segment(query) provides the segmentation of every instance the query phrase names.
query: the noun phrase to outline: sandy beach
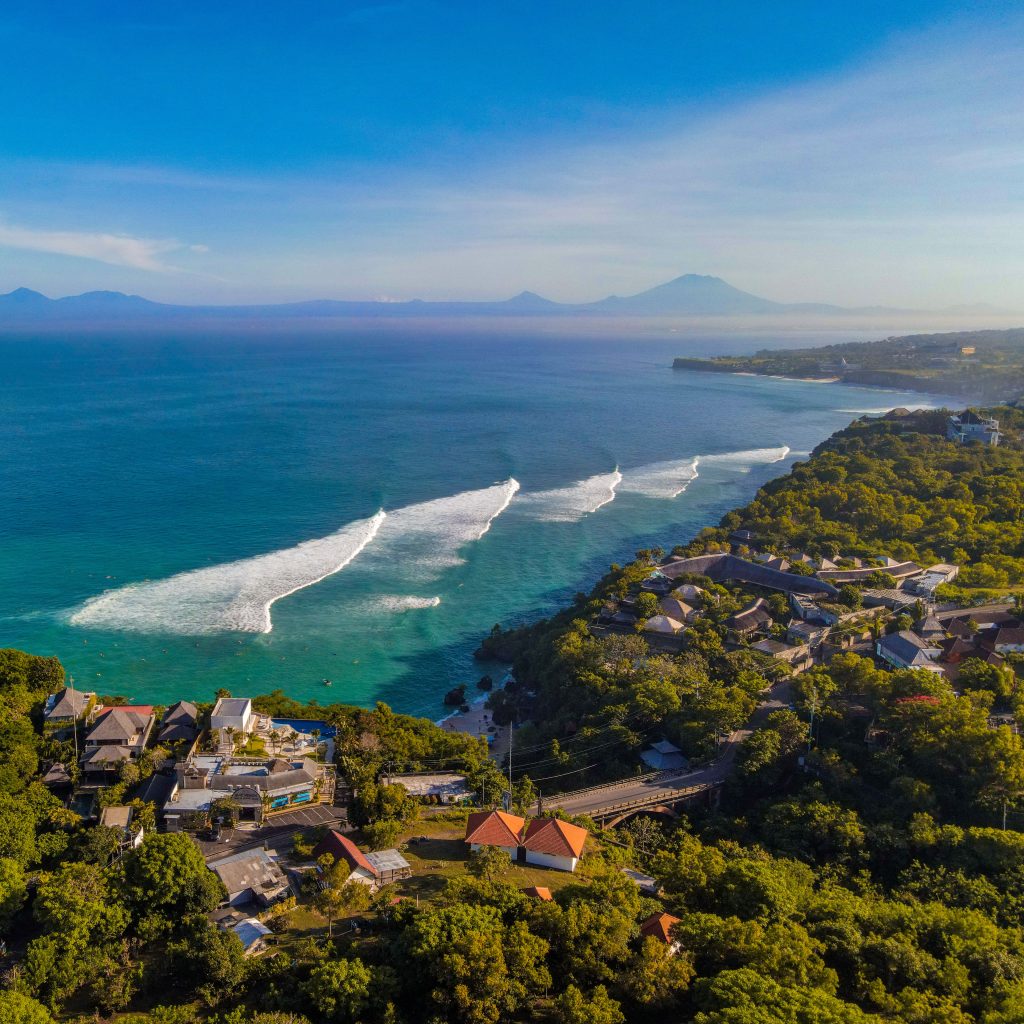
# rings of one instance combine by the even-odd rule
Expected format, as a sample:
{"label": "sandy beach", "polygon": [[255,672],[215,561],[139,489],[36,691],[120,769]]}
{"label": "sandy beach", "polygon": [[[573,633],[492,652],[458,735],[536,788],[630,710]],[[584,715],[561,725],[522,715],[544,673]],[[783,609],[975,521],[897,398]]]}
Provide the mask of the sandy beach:
{"label": "sandy beach", "polygon": [[[491,712],[485,707],[484,698],[472,705],[464,712],[457,712],[439,722],[440,727],[446,731],[461,732],[480,737],[494,737],[490,747],[491,758],[500,761],[507,756],[508,727],[495,727],[491,719]],[[491,727],[496,728],[494,733],[488,732]]]}

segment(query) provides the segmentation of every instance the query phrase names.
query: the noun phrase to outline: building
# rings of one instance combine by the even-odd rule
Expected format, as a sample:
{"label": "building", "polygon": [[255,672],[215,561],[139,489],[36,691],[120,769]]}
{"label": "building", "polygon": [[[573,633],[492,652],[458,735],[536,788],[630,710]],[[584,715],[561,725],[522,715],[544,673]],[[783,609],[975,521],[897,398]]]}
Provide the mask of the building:
{"label": "building", "polygon": [[904,586],[907,592],[929,599],[934,599],[937,588],[942,585],[952,582],[959,573],[959,566],[941,563],[925,569],[921,575],[907,581]]}
{"label": "building", "polygon": [[942,667],[936,663],[943,653],[942,649],[910,630],[905,630],[881,638],[876,643],[876,654],[883,660],[896,669],[924,669],[935,672],[942,673]]}
{"label": "building", "polygon": [[934,614],[929,614],[914,624],[914,632],[923,639],[927,641],[934,641],[943,639],[946,635],[946,631],[944,625],[936,618]]}
{"label": "building", "polygon": [[816,575],[818,579],[837,585],[845,583],[856,583],[864,580],[879,572],[887,574],[897,580],[907,579],[911,577],[920,575],[923,571],[921,567],[912,561],[900,562],[887,558],[884,566],[866,566],[861,568],[829,570],[819,570]]}
{"label": "building", "polygon": [[677,597],[682,601],[687,602],[702,601],[706,596],[707,592],[702,588],[693,584],[686,583],[678,586],[671,593],[673,597]]}
{"label": "building", "polygon": [[793,646],[805,646],[809,648],[817,648],[827,636],[831,627],[811,622],[797,621],[792,621],[787,625],[786,643]]}
{"label": "building", "polygon": [[244,919],[232,925],[227,929],[233,932],[240,940],[246,957],[257,955],[265,951],[268,945],[269,937],[273,934],[271,929],[254,917],[245,917]]}
{"label": "building", "polygon": [[646,895],[657,896],[660,887],[656,878],[632,868],[624,867],[619,870],[639,887],[638,888]]}
{"label": "building", "polygon": [[154,724],[154,718],[151,706],[125,706],[112,708],[101,715],[85,738],[84,749],[80,762],[84,774],[89,781],[105,781],[116,773],[122,763],[138,758],[145,748]]}
{"label": "building", "polygon": [[133,807],[125,805],[112,805],[102,809],[99,822],[99,826],[117,829],[120,834],[120,847],[121,851],[138,848],[144,840],[144,830],[141,826],[133,827]]}
{"label": "building", "polygon": [[748,636],[768,628],[772,623],[772,618],[768,610],[766,601],[762,598],[757,598],[739,612],[729,617],[726,621],[727,628],[742,637]]}
{"label": "building", "polygon": [[679,923],[680,919],[664,912],[653,914],[642,922],[640,926],[640,934],[644,937],[652,937],[668,946],[671,955],[675,955],[681,947],[680,943],[672,937],[672,928]]}
{"label": "building", "polygon": [[790,594],[788,599],[790,608],[794,616],[802,621],[822,625],[831,625],[838,622],[838,614],[821,607],[812,599],[804,595],[796,594]]}
{"label": "building", "polygon": [[516,859],[521,842],[520,835],[525,824],[524,818],[503,811],[494,810],[471,813],[468,817],[464,842],[470,845],[471,851],[475,851],[484,846],[496,846],[506,851],[512,860]]}
{"label": "building", "polygon": [[574,872],[579,860],[582,856],[589,833],[584,829],[556,818],[537,818],[530,821],[522,835],[522,845],[526,863],[570,872]]}
{"label": "building", "polygon": [[317,860],[326,855],[332,857],[335,864],[345,863],[351,871],[345,880],[367,885],[373,889],[411,875],[411,867],[396,849],[377,851],[365,854],[348,838],[335,830],[330,830],[314,849],[313,853]]}
{"label": "building", "polygon": [[664,616],[681,623],[689,622],[697,613],[696,609],[674,596],[669,596],[659,601],[659,607]]}
{"label": "building", "polygon": [[549,902],[553,901],[553,897],[549,888],[545,887],[539,887],[535,886],[525,888],[521,890],[525,895],[545,902]]}
{"label": "building", "polygon": [[251,699],[223,697],[218,699],[211,714],[210,725],[211,730],[225,732],[229,729],[236,735],[248,735],[253,729],[253,712]]}
{"label": "building", "polygon": [[673,588],[673,583],[659,570],[655,570],[652,574],[640,583],[640,589],[661,596],[667,595]]}
{"label": "building", "polygon": [[676,635],[683,631],[685,627],[682,622],[663,614],[659,614],[647,619],[643,626],[644,632],[667,635]]}
{"label": "building", "polygon": [[174,785],[163,809],[167,831],[178,831],[202,826],[216,800],[229,797],[237,805],[239,822],[258,824],[269,814],[302,805],[332,801],[334,796],[335,770],[333,765],[323,765],[306,758],[287,760],[283,758],[237,758],[218,753],[194,755],[176,764]]}
{"label": "building", "polygon": [[266,850],[256,849],[229,856],[208,864],[209,868],[216,874],[227,890],[227,903],[231,906],[238,906],[253,902],[267,906],[288,895],[290,890],[286,876],[277,863]]}
{"label": "building", "polygon": [[983,417],[971,410],[967,410],[963,413],[951,415],[947,422],[947,438],[953,442],[962,444],[977,443],[994,446],[998,445],[1001,438],[999,427],[999,421],[993,418]]}
{"label": "building", "polygon": [[767,655],[788,665],[795,671],[802,671],[814,664],[809,646],[805,643],[796,645],[790,645],[767,637],[751,645],[750,649]]}
{"label": "building", "polygon": [[1024,652],[1024,626],[1019,623],[1001,625],[992,630],[990,641],[992,649],[997,653],[1001,655]]}
{"label": "building", "polygon": [[683,769],[687,767],[688,761],[679,748],[667,740],[662,740],[654,743],[640,754],[641,759],[654,770],[666,770]]}
{"label": "building", "polygon": [[319,861],[321,857],[330,856],[335,864],[346,863],[351,872],[345,881],[358,882],[374,888],[378,883],[377,872],[372,864],[354,842],[335,830],[330,830],[313,850],[313,856]]}
{"label": "building", "polygon": [[198,710],[195,704],[187,701],[179,701],[168,708],[163,718],[157,740],[158,744],[170,746],[175,744],[182,743],[190,747],[195,741],[198,736]]}
{"label": "building", "polygon": [[395,775],[387,776],[382,781],[386,784],[402,786],[411,796],[421,799],[435,799],[441,803],[448,804],[457,803],[470,795],[466,775],[448,772],[438,773]]}
{"label": "building", "polygon": [[96,697],[94,693],[65,688],[65,689],[48,697],[45,703],[43,712],[44,728],[45,732],[58,731],[69,728],[81,720],[87,720],[94,707]]}

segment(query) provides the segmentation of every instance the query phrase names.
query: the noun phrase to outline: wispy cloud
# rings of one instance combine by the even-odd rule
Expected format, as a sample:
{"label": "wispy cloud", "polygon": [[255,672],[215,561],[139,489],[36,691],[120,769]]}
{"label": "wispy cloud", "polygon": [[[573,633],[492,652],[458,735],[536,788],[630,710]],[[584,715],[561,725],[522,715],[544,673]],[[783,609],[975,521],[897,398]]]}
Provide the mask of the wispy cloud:
{"label": "wispy cloud", "polygon": [[[612,291],[622,294],[687,271],[719,274],[750,290],[783,300],[927,306],[979,301],[1024,307],[1024,190],[1024,119],[1019,70],[1024,64],[1024,32],[961,28],[898,38],[869,62],[795,85],[699,108],[638,111],[635,127],[626,131],[617,112],[604,125],[594,120],[562,139],[481,136],[466,154],[442,139],[422,160],[361,165],[350,163],[236,176],[157,168],[67,166],[6,177],[21,183],[7,189],[7,208],[22,221],[40,222],[56,204],[131,211],[134,223],[156,224],[151,234],[200,234],[216,251],[201,258],[205,272],[229,275],[232,298],[393,295],[404,297],[502,296],[526,287],[563,299],[590,299]],[[0,244],[78,255],[137,269],[164,269],[169,252],[186,247],[172,241],[19,229],[0,226]],[[167,278],[167,290],[190,296],[176,279]]]}
{"label": "wispy cloud", "polygon": [[[0,222],[0,246],[81,258],[118,266],[157,272],[167,272],[177,269],[165,263],[163,257],[184,247],[178,241],[163,239],[150,239],[114,234],[28,228]],[[192,251],[205,251],[205,247],[195,246]]]}

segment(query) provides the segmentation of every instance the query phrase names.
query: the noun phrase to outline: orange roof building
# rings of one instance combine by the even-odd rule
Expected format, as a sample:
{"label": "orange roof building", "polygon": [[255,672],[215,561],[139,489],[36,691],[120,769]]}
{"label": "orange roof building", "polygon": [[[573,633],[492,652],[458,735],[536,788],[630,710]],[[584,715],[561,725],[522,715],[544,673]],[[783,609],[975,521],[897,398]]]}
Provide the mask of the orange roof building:
{"label": "orange roof building", "polygon": [[465,842],[470,844],[472,850],[478,849],[482,846],[496,846],[507,850],[513,858],[517,855],[521,834],[526,819],[503,811],[493,810],[472,813],[468,817],[465,838]]}
{"label": "orange roof building", "polygon": [[651,936],[676,950],[679,944],[671,935],[671,930],[674,925],[679,923],[680,919],[669,914],[664,912],[654,914],[641,923],[640,932],[643,937]]}
{"label": "orange roof building", "polygon": [[348,880],[373,884],[377,880],[379,872],[353,842],[342,834],[330,829],[313,850],[313,856],[317,859],[326,854],[332,855],[335,863],[345,861],[351,870]]}
{"label": "orange roof building", "polygon": [[553,897],[549,888],[545,887],[534,887],[523,888],[522,892],[526,895],[542,901],[552,901]]}
{"label": "orange roof building", "polygon": [[585,829],[553,817],[533,819],[526,828],[522,840],[527,863],[573,872],[582,855],[589,833]]}

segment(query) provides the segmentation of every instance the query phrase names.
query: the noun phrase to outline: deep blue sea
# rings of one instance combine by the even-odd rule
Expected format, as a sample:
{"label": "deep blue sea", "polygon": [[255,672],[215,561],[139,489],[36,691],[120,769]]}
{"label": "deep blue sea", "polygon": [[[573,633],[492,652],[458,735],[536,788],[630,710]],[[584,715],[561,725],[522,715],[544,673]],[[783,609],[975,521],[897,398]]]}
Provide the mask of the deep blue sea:
{"label": "deep blue sea", "polygon": [[593,336],[503,327],[499,333],[398,324],[242,331],[216,327],[176,334],[0,337],[0,644],[60,657],[81,687],[164,703],[183,696],[207,700],[219,686],[245,696],[279,687],[295,697],[371,704],[380,698],[401,711],[438,717],[448,688],[481,675],[471,652],[494,623],[514,624],[541,615],[640,547],[684,542],[860,413],[937,403],[922,396],[833,385],[672,371],[671,357],[855,339],[855,333],[785,335],[616,333]]}

